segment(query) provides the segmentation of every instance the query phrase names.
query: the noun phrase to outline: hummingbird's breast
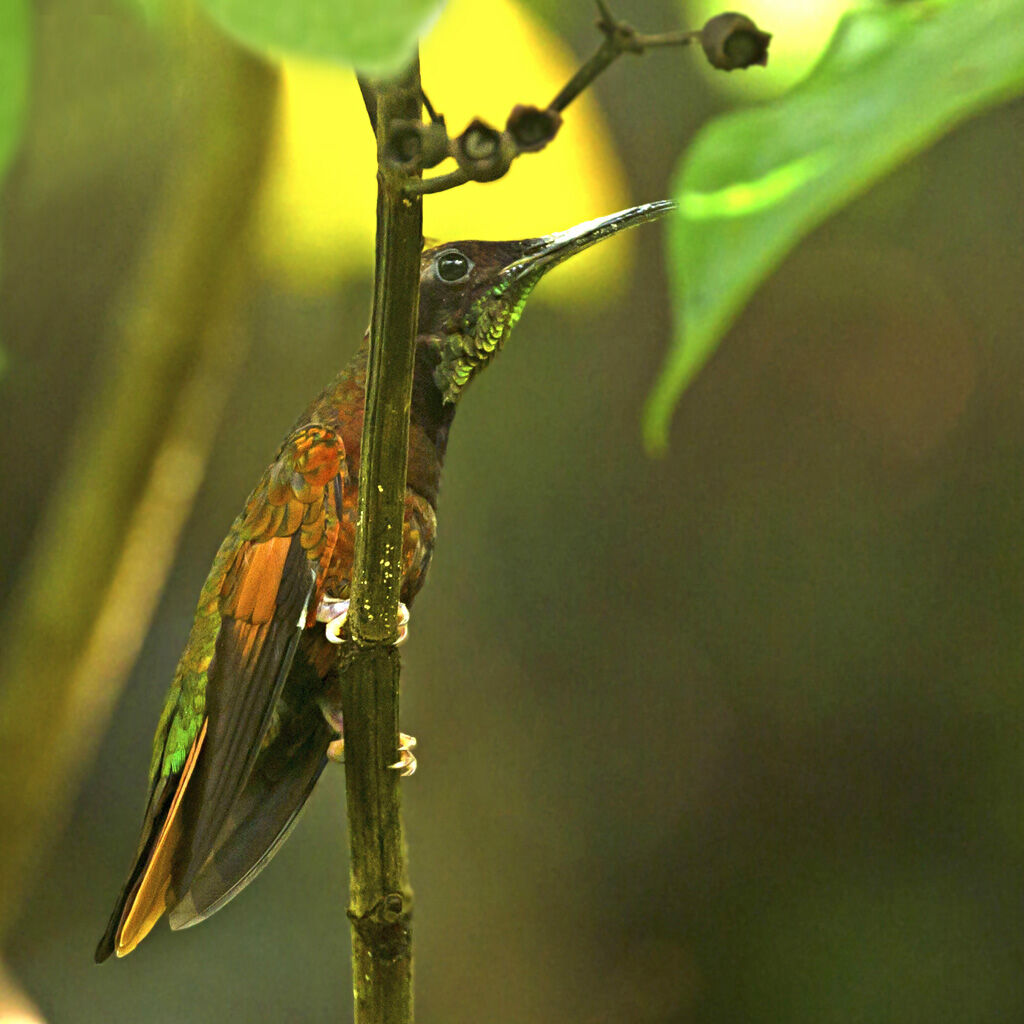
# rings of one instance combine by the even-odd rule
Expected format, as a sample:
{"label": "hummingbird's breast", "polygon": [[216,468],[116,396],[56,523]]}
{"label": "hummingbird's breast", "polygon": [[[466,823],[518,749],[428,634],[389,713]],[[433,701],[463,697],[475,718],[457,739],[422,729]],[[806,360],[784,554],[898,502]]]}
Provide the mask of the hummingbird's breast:
{"label": "hummingbird's breast", "polygon": [[[432,377],[436,359],[424,345],[418,345],[411,406],[402,556],[403,583],[401,600],[409,605],[422,586],[432,553],[436,529],[436,504],[445,449],[455,406],[444,403]],[[303,417],[304,422],[320,423],[337,431],[345,446],[345,466],[341,473],[342,504],[339,513],[339,535],[327,573],[325,592],[345,600],[349,596],[354,556],[355,529],[358,513],[358,486],[361,438],[363,430],[367,349],[363,345],[347,368],[310,405]]]}
{"label": "hummingbird's breast", "polygon": [[[401,600],[408,606],[422,587],[432,554],[436,532],[436,514],[432,505],[423,497],[407,488],[405,501],[401,558],[402,578]],[[350,594],[354,553],[355,529],[358,513],[358,489],[353,487],[344,491],[337,541],[325,576],[324,593],[337,598],[348,599]]]}

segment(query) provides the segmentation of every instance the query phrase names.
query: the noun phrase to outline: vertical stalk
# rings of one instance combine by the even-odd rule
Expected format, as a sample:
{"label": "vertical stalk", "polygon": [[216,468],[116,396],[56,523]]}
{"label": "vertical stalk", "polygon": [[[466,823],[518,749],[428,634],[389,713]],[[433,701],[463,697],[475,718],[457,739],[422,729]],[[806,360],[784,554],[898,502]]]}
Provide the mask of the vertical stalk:
{"label": "vertical stalk", "polygon": [[352,966],[356,1024],[406,1024],[413,1020],[411,930],[411,901],[400,800],[400,775],[386,766],[398,761],[399,655],[392,645],[397,637],[397,611],[402,581],[402,541],[412,377],[418,306],[422,223],[421,200],[403,197],[401,180],[379,160],[389,124],[395,119],[420,119],[419,67],[417,61],[396,80],[364,87],[364,97],[375,98],[378,153],[377,245],[365,409],[359,473],[359,505],[350,611],[351,640],[341,665],[350,853],[350,891],[348,915],[352,925]]}

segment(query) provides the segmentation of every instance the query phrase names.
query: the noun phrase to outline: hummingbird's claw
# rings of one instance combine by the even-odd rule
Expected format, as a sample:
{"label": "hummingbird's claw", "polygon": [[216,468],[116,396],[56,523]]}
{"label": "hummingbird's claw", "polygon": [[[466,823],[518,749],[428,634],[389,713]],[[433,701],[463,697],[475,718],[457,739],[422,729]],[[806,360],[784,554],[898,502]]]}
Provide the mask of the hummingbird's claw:
{"label": "hummingbird's claw", "polygon": [[321,598],[316,611],[316,621],[326,623],[325,631],[328,641],[335,644],[342,643],[341,631],[346,623],[350,604],[349,600],[333,598],[326,594]]}
{"label": "hummingbird's claw", "polygon": [[413,775],[417,768],[417,761],[415,756],[412,752],[417,743],[416,738],[400,732],[400,742],[399,746],[400,758],[397,762],[388,766],[391,770],[399,770],[402,777]]}
{"label": "hummingbird's claw", "polygon": [[[316,621],[325,623],[325,636],[331,643],[340,644],[344,642],[341,633],[347,621],[350,604],[349,600],[344,600],[324,595],[319,602],[316,613]],[[398,636],[394,646],[400,646],[407,639],[410,615],[407,606],[401,602],[398,607]]]}
{"label": "hummingbird's claw", "polygon": [[[412,775],[417,769],[417,760],[412,751],[418,742],[415,737],[400,732],[400,759],[388,767],[394,770],[399,770],[402,777]],[[328,744],[327,753],[328,758],[336,763],[344,764],[344,748],[345,742],[342,736]]]}

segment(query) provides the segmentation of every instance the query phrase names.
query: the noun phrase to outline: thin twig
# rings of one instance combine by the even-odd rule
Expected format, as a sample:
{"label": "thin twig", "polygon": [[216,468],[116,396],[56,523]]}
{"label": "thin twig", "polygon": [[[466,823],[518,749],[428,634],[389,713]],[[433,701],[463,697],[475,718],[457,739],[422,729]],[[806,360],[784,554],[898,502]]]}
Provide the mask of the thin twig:
{"label": "thin twig", "polygon": [[428,116],[432,122],[438,122],[444,120],[437,113],[429,99],[425,91],[421,87],[421,97],[423,105],[427,112]]}
{"label": "thin twig", "polygon": [[422,180],[412,179],[406,184],[406,194],[420,196],[439,193],[466,183],[472,179],[460,168],[445,174]]}
{"label": "thin twig", "polygon": [[[624,53],[641,55],[649,48],[684,46],[699,41],[702,33],[696,30],[680,30],[654,34],[640,34],[626,22],[615,18],[603,0],[597,0],[599,15],[597,27],[605,36],[596,51],[576,72],[550,103],[547,109],[560,113],[602,73]],[[411,197],[443,192],[475,179],[461,169],[426,179],[409,179],[405,186],[405,193]],[[431,108],[431,119],[436,119]]]}
{"label": "thin twig", "polygon": [[596,0],[600,15],[597,26],[605,37],[596,51],[579,69],[549,104],[549,108],[561,112],[619,57],[626,53],[642,55],[647,48],[655,47],[688,45],[700,38],[700,31],[677,31],[658,34],[640,34],[627,23],[614,17],[606,4],[600,0]]}

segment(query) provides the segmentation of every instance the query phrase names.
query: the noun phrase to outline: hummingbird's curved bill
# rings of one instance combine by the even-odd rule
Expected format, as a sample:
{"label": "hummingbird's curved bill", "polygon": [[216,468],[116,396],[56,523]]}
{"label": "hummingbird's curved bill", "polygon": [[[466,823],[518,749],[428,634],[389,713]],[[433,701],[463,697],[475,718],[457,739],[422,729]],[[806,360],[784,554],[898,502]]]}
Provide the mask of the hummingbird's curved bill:
{"label": "hummingbird's curved bill", "polygon": [[677,205],[674,201],[662,200],[637,206],[603,217],[584,222],[566,230],[526,241],[522,258],[506,267],[505,273],[514,280],[530,279],[534,277],[538,280],[551,269],[579,253],[627,228],[658,219],[676,209]]}

